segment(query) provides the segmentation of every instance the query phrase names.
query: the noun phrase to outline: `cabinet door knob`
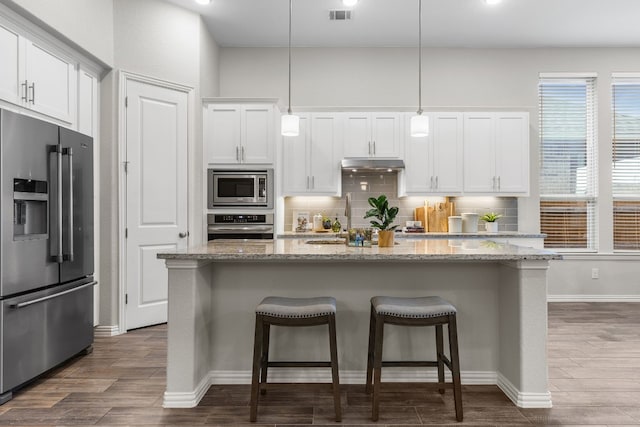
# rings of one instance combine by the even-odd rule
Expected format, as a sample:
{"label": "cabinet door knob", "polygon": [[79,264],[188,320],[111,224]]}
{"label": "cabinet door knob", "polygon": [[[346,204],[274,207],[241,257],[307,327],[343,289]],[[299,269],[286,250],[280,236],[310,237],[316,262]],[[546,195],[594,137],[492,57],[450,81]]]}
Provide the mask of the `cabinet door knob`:
{"label": "cabinet door knob", "polygon": [[179,235],[180,238],[185,238],[189,236],[189,232],[188,231],[186,232],[180,232]]}

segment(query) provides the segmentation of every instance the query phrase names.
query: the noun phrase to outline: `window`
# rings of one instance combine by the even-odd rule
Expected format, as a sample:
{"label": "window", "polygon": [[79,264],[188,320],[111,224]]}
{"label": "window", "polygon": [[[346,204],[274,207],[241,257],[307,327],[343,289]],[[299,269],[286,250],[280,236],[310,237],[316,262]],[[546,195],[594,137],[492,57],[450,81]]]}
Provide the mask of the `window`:
{"label": "window", "polygon": [[633,77],[619,76],[614,75],[612,86],[612,178],[613,208],[614,250],[640,250],[640,76]]}
{"label": "window", "polygon": [[540,160],[540,211],[541,231],[549,236],[545,240],[545,247],[559,249],[596,251],[597,247],[596,209],[597,205],[597,160],[595,119],[596,115],[595,88],[595,77],[546,77],[542,75],[539,84]]}

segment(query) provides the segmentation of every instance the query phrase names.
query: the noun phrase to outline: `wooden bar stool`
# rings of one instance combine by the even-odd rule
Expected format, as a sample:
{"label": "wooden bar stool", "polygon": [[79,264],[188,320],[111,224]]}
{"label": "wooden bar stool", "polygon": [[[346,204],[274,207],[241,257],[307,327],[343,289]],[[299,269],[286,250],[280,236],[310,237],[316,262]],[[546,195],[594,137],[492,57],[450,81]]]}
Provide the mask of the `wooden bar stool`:
{"label": "wooden bar stool", "polygon": [[[256,308],[256,316],[252,379],[250,410],[250,421],[255,422],[257,418],[257,410],[259,395],[266,393],[268,367],[330,367],[332,371],[332,386],[336,421],[341,421],[341,413],[335,319],[336,309],[336,302],[333,297],[299,298],[275,297],[271,296],[264,299]],[[285,361],[269,362],[269,337],[271,325],[297,327],[323,325],[328,325],[329,333],[330,362],[313,362]]]}
{"label": "wooden bar stool", "polygon": [[[379,407],[381,372],[382,366],[407,367],[437,367],[438,373],[438,381],[437,385],[440,393],[444,393],[444,388],[453,388],[456,416],[457,421],[463,421],[463,416],[457,334],[456,317],[457,310],[451,303],[437,296],[410,298],[376,296],[371,299],[371,310],[366,383],[366,392],[370,394],[373,388],[372,420],[377,422],[379,414]],[[382,361],[383,337],[384,324],[389,324],[409,326],[435,326],[436,337],[437,361]],[[448,325],[450,360],[444,355],[442,325]],[[445,364],[452,373],[453,383],[445,383],[444,370]]]}

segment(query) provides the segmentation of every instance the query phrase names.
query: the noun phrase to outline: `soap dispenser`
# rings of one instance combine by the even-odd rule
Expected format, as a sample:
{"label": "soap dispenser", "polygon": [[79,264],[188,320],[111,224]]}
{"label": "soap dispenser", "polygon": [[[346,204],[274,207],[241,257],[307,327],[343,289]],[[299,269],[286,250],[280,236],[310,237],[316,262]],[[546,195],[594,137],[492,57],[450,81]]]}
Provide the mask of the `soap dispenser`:
{"label": "soap dispenser", "polygon": [[322,231],[324,230],[323,223],[323,215],[319,213],[313,216],[313,230],[316,231]]}

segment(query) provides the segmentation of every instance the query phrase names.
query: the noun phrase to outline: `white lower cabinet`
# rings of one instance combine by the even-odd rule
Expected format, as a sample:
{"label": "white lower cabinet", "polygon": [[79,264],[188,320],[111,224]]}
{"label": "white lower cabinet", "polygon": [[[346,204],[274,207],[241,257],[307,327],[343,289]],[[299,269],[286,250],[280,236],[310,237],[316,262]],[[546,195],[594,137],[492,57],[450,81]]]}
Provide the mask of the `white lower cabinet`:
{"label": "white lower cabinet", "polygon": [[[412,137],[406,131],[405,140],[405,169],[401,176],[400,192],[405,195],[412,196],[435,194],[457,195],[461,193],[463,188],[463,113],[429,113],[430,129],[429,137]],[[404,116],[406,130],[410,128],[410,119],[415,114],[409,113]]]}
{"label": "white lower cabinet", "polygon": [[527,195],[529,191],[529,113],[509,112],[489,113],[464,113],[464,194],[472,194]]}
{"label": "white lower cabinet", "polygon": [[300,115],[300,131],[298,137],[283,137],[283,196],[308,195],[340,196],[341,192],[341,170],[340,161],[342,157],[342,122],[339,114],[305,113]]}

